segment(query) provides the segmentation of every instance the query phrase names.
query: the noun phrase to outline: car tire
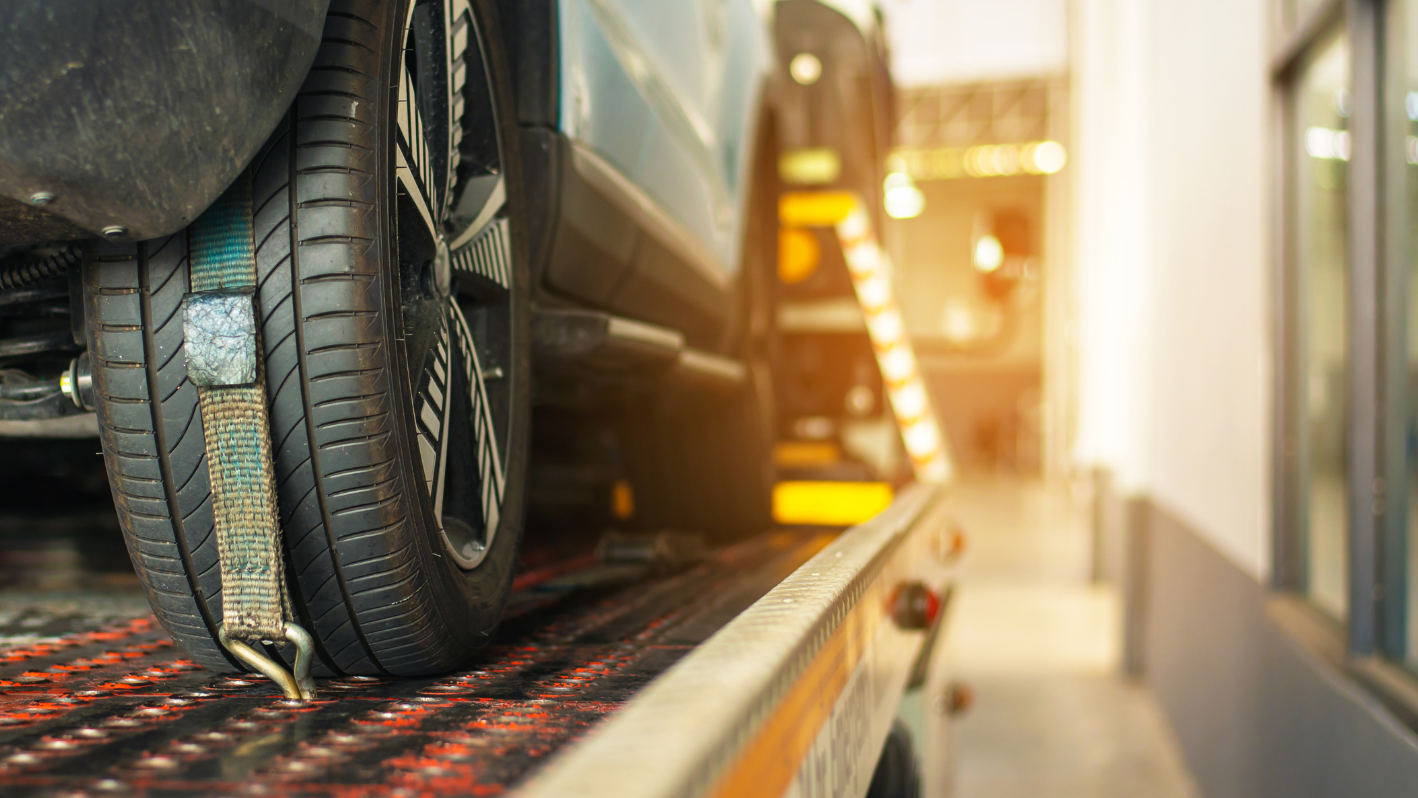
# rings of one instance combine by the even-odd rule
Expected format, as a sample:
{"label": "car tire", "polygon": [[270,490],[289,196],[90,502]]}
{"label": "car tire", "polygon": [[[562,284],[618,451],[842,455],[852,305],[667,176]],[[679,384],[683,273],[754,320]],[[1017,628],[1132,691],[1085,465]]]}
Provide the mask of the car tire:
{"label": "car tire", "polygon": [[[317,674],[420,675],[452,670],[487,642],[506,605],[522,526],[530,408],[528,272],[514,113],[495,11],[489,0],[333,1],[317,59],[288,115],[250,166],[259,310],[287,578],[296,621],[315,637]],[[92,246],[85,262],[86,323],[105,459],[129,551],[158,617],[179,644],[203,665],[228,670],[238,667],[215,640],[222,617],[220,577],[197,391],[187,379],[180,306],[190,286],[186,230],[162,240]],[[289,662],[293,651],[267,647]]]}

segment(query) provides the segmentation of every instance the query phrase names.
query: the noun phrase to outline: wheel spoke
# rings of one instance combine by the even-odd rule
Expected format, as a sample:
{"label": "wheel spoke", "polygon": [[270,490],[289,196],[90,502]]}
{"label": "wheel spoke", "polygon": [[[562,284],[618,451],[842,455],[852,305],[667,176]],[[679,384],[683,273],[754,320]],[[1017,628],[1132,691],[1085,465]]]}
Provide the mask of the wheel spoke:
{"label": "wheel spoke", "polygon": [[[489,179],[495,181],[472,222],[450,244],[450,249],[456,252],[471,242],[492,223],[496,214],[505,206],[507,199],[506,186],[502,176],[496,175],[478,179]],[[466,196],[461,205],[471,198]]]}
{"label": "wheel spoke", "polygon": [[482,234],[474,238],[451,256],[451,269],[457,273],[477,276],[506,290],[511,286],[512,255],[509,225],[506,218],[497,218],[483,228]]}
{"label": "wheel spoke", "polygon": [[404,192],[416,206],[428,234],[432,240],[436,241],[439,234],[428,205],[427,198],[422,192],[422,188],[414,177],[415,168],[409,165],[401,144],[400,149],[397,154],[396,170],[399,183]]}
{"label": "wheel spoke", "polygon": [[438,334],[437,342],[428,356],[415,406],[420,454],[429,493],[434,503],[435,517],[441,517],[447,470],[448,433],[451,408],[448,358],[449,352],[448,327],[445,321]]}
{"label": "wheel spoke", "polygon": [[[417,91],[406,58],[401,65],[397,121],[396,175],[399,182],[418,209],[431,237],[436,240],[441,236],[435,222],[440,209],[437,187],[434,178],[434,156],[427,138]],[[405,48],[409,47],[409,32],[406,26]]]}
{"label": "wheel spoke", "polygon": [[492,535],[496,530],[505,486],[501,448],[496,436],[486,384],[474,339],[455,296],[449,300],[452,334],[463,363],[470,404],[469,410],[479,479],[480,502],[483,512],[486,542],[490,544]]}
{"label": "wheel spoke", "polygon": [[[447,171],[445,185],[449,187],[447,195],[452,197],[452,190],[457,181],[457,170],[461,159],[459,147],[463,137],[463,127],[461,123],[464,110],[463,90],[468,74],[467,58],[469,53],[469,40],[475,33],[468,0],[451,0],[443,5],[448,16],[444,19],[445,43],[444,51],[447,61],[447,101],[445,105],[448,114]],[[441,213],[439,218],[444,218],[447,213]]]}

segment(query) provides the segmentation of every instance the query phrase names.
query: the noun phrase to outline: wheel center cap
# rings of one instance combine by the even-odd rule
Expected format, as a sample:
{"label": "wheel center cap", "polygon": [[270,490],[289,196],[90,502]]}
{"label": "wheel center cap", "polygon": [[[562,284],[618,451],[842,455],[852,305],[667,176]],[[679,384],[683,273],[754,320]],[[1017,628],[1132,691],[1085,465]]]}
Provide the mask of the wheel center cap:
{"label": "wheel center cap", "polygon": [[437,249],[433,263],[435,284],[440,295],[445,297],[449,295],[451,290],[451,257],[446,243],[440,239],[437,245]]}

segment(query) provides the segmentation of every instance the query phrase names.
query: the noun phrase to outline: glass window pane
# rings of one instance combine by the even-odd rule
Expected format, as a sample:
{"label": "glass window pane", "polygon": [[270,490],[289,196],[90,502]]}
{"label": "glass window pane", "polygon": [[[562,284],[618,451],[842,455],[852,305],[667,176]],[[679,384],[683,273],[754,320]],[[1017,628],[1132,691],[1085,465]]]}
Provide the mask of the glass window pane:
{"label": "glass window pane", "polygon": [[1343,620],[1347,605],[1347,466],[1346,427],[1348,223],[1348,162],[1350,155],[1348,120],[1351,108],[1349,40],[1342,32],[1319,46],[1294,85],[1292,138],[1294,277],[1297,281],[1299,346],[1296,359],[1302,372],[1296,417],[1302,426],[1298,431],[1302,445],[1299,518],[1306,592],[1317,606]]}

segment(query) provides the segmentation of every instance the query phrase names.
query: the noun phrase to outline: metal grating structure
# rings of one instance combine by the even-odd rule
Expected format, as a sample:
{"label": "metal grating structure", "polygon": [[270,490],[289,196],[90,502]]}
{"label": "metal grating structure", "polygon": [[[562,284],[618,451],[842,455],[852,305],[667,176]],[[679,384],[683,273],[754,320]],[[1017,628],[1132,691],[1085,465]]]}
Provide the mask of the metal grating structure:
{"label": "metal grating structure", "polygon": [[830,542],[833,536],[820,531],[780,531],[758,536],[677,574],[656,576],[636,567],[587,565],[538,584],[526,577],[495,645],[469,670],[439,678],[391,679],[354,677],[320,680],[317,702],[287,702],[267,679],[213,673],[182,657],[150,614],[118,619],[100,614],[55,615],[9,606],[0,616],[0,791],[9,796],[339,796],[456,796],[501,794],[521,782],[554,754],[605,718]]}
{"label": "metal grating structure", "polygon": [[931,149],[1039,141],[1058,137],[1059,124],[1066,120],[1066,82],[1062,80],[1030,80],[1011,82],[966,84],[900,89],[897,93],[898,116],[895,144],[900,149]]}

